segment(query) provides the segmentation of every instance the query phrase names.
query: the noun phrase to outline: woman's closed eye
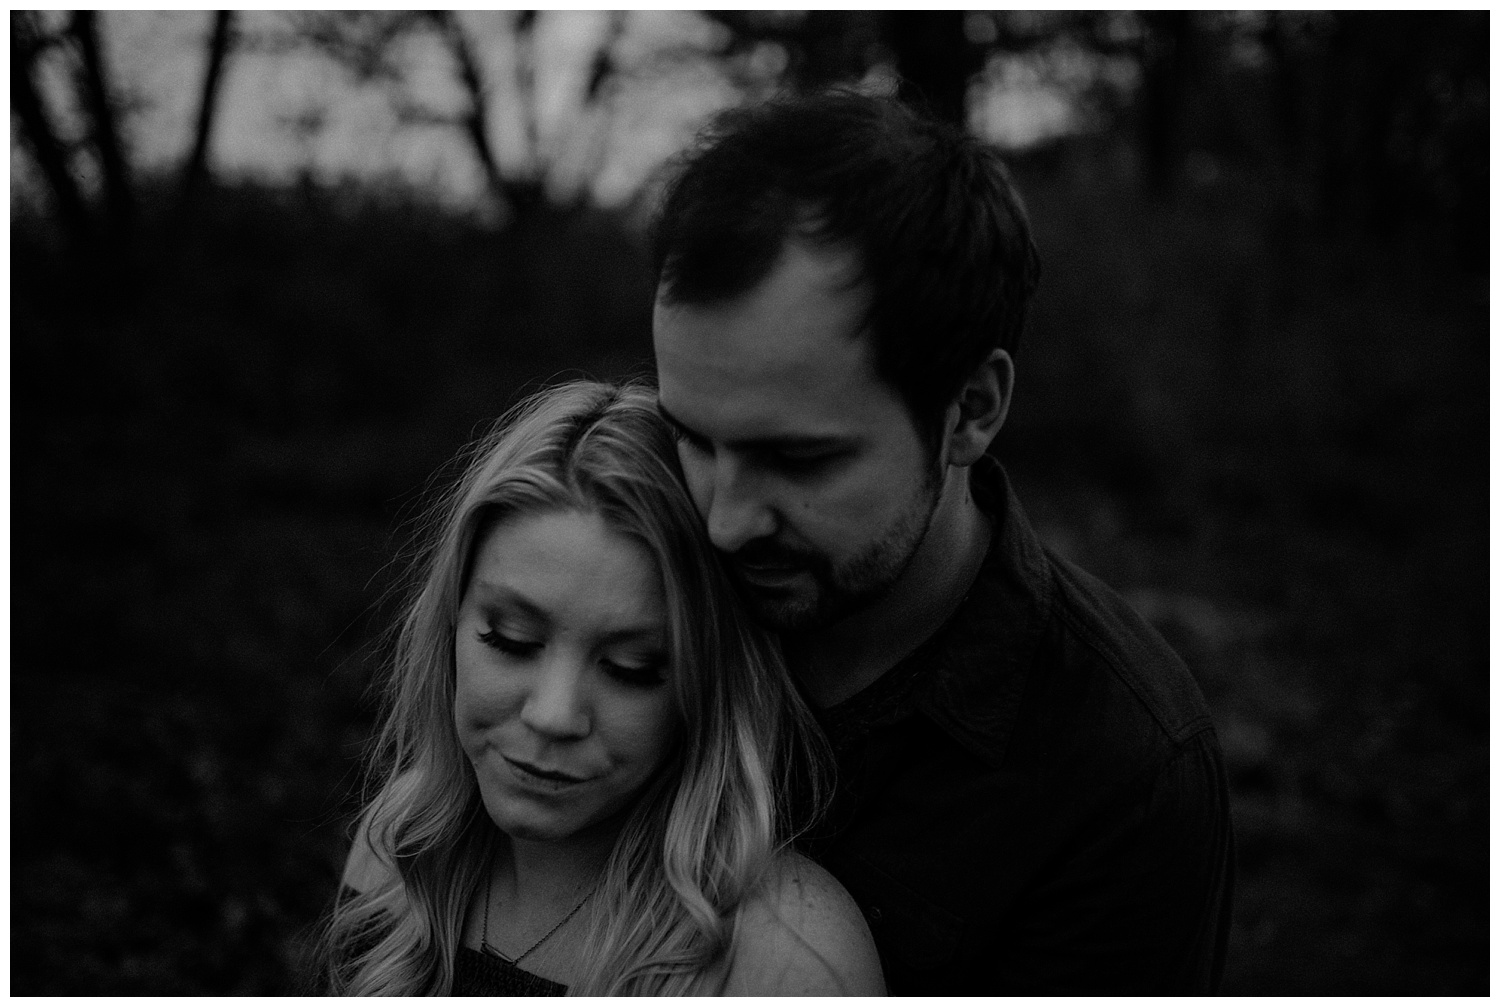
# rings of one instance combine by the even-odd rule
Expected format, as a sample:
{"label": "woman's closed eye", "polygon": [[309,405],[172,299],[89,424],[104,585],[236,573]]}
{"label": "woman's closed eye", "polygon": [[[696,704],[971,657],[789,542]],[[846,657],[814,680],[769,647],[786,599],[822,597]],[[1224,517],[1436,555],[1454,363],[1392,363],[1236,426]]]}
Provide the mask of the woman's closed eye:
{"label": "woman's closed eye", "polygon": [[665,681],[665,661],[653,659],[622,659],[616,660],[605,658],[599,663],[607,675],[624,684],[633,686],[648,687],[661,684]]}
{"label": "woman's closed eye", "polygon": [[[637,657],[600,658],[599,666],[610,678],[630,686],[647,687],[660,684],[665,681],[665,659],[649,655]],[[478,639],[487,646],[511,658],[526,659],[536,656],[546,646],[545,642],[516,635],[494,627],[477,634]]]}
{"label": "woman's closed eye", "polygon": [[543,647],[542,642],[519,638],[502,632],[496,628],[492,627],[478,634],[478,639],[486,645],[504,654],[514,657],[531,657]]}

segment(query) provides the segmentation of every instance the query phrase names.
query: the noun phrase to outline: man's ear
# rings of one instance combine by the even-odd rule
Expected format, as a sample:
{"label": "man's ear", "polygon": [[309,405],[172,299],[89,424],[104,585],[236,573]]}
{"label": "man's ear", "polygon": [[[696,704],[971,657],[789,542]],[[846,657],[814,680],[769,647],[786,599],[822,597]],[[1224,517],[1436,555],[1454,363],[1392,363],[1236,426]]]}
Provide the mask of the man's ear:
{"label": "man's ear", "polygon": [[1014,363],[1008,351],[996,348],[970,375],[949,408],[946,420],[950,431],[947,448],[947,461],[949,465],[968,466],[976,462],[985,452],[1003,426],[1011,401],[1014,382]]}

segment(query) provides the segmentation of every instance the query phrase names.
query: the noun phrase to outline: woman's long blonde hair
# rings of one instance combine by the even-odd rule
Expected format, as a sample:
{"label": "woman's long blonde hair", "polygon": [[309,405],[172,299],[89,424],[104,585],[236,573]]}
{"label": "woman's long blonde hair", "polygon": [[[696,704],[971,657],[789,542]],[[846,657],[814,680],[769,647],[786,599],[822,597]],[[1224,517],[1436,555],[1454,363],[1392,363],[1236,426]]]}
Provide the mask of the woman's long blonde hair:
{"label": "woman's long blonde hair", "polygon": [[467,909],[503,836],[487,816],[454,726],[454,626],[476,544],[493,525],[519,514],[573,509],[599,514],[611,529],[643,543],[660,567],[668,616],[671,684],[683,727],[673,753],[629,810],[590,910],[584,946],[591,951],[570,994],[709,994],[731,945],[736,912],[762,883],[770,863],[796,830],[788,795],[799,793],[798,807],[815,807],[821,796],[822,738],[790,681],[773,642],[747,619],[715,558],[677,470],[675,440],[647,386],[574,382],[544,391],[514,409],[471,452],[465,473],[431,514],[430,536],[396,641],[372,778],[383,781],[362,817],[369,844],[389,872],[385,883],[341,899],[327,925],[323,946],[330,990],[342,994],[448,994]]}

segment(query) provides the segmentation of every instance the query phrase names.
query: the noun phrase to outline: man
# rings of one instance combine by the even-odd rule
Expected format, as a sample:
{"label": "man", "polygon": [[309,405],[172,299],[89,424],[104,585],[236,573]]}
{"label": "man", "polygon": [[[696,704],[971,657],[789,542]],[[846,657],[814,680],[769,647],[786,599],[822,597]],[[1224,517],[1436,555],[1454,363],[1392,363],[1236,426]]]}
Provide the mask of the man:
{"label": "man", "polygon": [[885,100],[840,93],[757,105],[721,116],[669,191],[657,224],[658,288],[654,328],[661,408],[679,430],[683,474],[712,538],[760,620],[782,634],[790,664],[819,713],[838,759],[837,798],[810,848],[866,911],[892,994],[1203,993],[1217,987],[1227,938],[1232,842],[1221,756],[1205,704],[1189,673],[1160,637],[1111,590],[1041,546],[989,449],[1011,405],[1015,351],[1039,268],[1024,212],[997,157],[977,142]]}

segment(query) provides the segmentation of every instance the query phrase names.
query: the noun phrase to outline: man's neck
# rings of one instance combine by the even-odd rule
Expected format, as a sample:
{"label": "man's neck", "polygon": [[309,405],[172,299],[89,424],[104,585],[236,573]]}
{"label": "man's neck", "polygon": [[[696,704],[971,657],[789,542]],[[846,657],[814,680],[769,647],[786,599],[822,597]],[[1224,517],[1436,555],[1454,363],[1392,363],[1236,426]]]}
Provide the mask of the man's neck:
{"label": "man's neck", "polygon": [[992,532],[989,521],[970,493],[968,468],[952,470],[927,533],[908,566],[886,594],[871,605],[822,630],[785,640],[789,664],[817,708],[833,706],[863,690],[936,633],[958,606],[977,575],[989,547]]}

